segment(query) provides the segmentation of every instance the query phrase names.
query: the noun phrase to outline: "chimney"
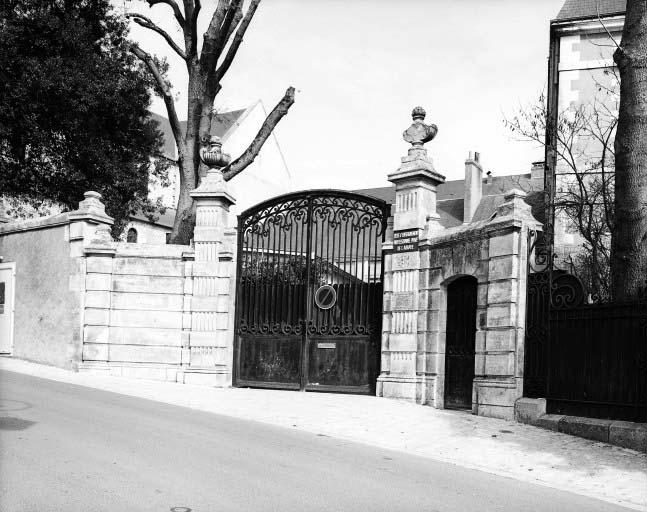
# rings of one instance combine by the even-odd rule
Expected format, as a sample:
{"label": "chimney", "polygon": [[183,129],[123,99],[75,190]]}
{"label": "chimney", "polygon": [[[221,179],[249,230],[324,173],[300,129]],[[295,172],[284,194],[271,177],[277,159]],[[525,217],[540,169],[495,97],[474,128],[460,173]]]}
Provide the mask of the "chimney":
{"label": "chimney", "polygon": [[468,158],[465,162],[465,178],[464,185],[465,189],[464,198],[464,208],[463,223],[467,223],[471,222],[482,197],[482,187],[483,171],[479,161],[480,157],[479,152],[470,152]]}
{"label": "chimney", "polygon": [[534,191],[540,191],[544,189],[545,161],[532,162],[531,173],[531,189]]}

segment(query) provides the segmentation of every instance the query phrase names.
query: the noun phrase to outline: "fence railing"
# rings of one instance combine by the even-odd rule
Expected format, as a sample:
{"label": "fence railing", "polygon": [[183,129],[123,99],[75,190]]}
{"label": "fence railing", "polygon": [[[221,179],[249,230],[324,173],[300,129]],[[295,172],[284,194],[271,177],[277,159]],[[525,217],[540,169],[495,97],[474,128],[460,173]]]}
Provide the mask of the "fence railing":
{"label": "fence railing", "polygon": [[635,421],[647,421],[647,301],[641,300],[625,303],[586,304],[584,294],[577,289],[577,278],[566,273],[553,274],[546,271],[529,274],[528,289],[526,345],[524,386],[525,396],[547,398],[547,412],[554,413]]}

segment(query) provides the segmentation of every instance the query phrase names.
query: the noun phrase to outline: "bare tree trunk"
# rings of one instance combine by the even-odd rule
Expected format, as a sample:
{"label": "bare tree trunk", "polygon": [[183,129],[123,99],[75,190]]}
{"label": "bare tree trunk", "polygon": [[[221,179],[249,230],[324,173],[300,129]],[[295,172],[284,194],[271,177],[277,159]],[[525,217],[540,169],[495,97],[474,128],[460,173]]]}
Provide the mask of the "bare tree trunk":
{"label": "bare tree trunk", "polygon": [[[195,184],[186,184],[187,182],[183,180],[184,173],[180,169],[180,188],[177,209],[177,213],[174,220],[174,224],[171,236],[171,243],[175,244],[188,245],[193,235],[193,231],[195,220],[195,216],[193,200],[189,193],[195,188]],[[194,181],[192,176],[190,181]]]}
{"label": "bare tree trunk", "polygon": [[[195,220],[194,207],[190,192],[199,185],[201,165],[199,154],[201,139],[209,137],[214,100],[220,89],[220,83],[232,64],[258,6],[261,0],[250,0],[246,13],[243,9],[244,0],[218,0],[207,29],[203,36],[202,50],[198,52],[197,19],[202,7],[200,0],[183,0],[184,13],[176,0],[147,0],[150,7],[160,4],[169,6],[183,34],[184,48],[177,44],[171,35],[143,14],[135,13],[126,14],[133,22],[160,35],[177,55],[185,61],[189,78],[187,124],[186,131],[182,130],[168,83],[156,60],[133,42],[131,50],[147,67],[155,80],[157,92],[164,98],[179,155],[180,189],[177,211],[171,238],[173,244],[188,244],[192,237]],[[264,122],[255,138],[250,143],[247,149],[224,171],[227,181],[242,171],[254,161],[266,140],[294,102],[294,88],[290,87],[284,96]]]}
{"label": "bare tree trunk", "polygon": [[615,221],[612,236],[611,271],[612,293],[615,300],[636,299],[647,278],[647,2],[643,0],[628,0],[621,46],[613,54],[620,73],[620,102],[618,124],[615,142],[616,169],[615,174]]}
{"label": "bare tree trunk", "polygon": [[195,216],[193,200],[189,193],[199,185],[198,169],[200,162],[197,156],[200,145],[201,106],[203,93],[200,81],[199,70],[195,68],[189,68],[189,75],[187,117],[187,124],[184,136],[177,144],[179,154],[184,156],[180,158],[178,163],[180,179],[180,186],[176,217],[170,239],[172,244],[189,244],[192,237]]}
{"label": "bare tree trunk", "polygon": [[[189,152],[185,158],[180,157],[178,161],[180,183],[177,210],[171,235],[171,243],[176,244],[188,245],[193,235],[193,231],[195,215],[192,197],[188,194],[198,186],[195,170],[196,165],[193,154]],[[187,143],[192,144],[191,139]]]}

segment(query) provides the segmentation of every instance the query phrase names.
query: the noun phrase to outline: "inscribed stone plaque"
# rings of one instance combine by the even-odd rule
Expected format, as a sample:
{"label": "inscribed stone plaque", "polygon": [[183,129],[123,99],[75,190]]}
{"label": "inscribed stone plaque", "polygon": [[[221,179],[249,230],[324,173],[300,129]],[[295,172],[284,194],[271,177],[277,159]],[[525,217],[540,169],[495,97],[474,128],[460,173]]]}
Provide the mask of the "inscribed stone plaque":
{"label": "inscribed stone plaque", "polygon": [[410,310],[417,309],[414,306],[414,292],[406,292],[402,293],[394,293],[392,297],[392,310]]}
{"label": "inscribed stone plaque", "polygon": [[419,252],[408,252],[406,253],[394,254],[392,261],[392,269],[396,270],[415,269],[419,267]]}
{"label": "inscribed stone plaque", "polygon": [[419,235],[419,230],[417,229],[397,230],[393,232],[393,244],[396,253],[418,251]]}

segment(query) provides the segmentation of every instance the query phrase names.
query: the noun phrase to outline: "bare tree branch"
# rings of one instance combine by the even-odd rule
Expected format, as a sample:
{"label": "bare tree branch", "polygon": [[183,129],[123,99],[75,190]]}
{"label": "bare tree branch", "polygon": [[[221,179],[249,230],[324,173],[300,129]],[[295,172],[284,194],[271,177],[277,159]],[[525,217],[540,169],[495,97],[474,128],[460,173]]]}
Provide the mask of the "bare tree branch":
{"label": "bare tree branch", "polygon": [[217,47],[219,32],[231,0],[218,0],[218,3],[206,32],[204,33],[202,51],[200,57],[200,65],[204,70],[215,69],[218,58]]}
{"label": "bare tree branch", "polygon": [[217,70],[216,73],[218,81],[225,75],[231,65],[242,42],[246,31],[251,21],[260,2],[260,0],[252,0],[248,9],[237,30],[233,40],[222,63]]}
{"label": "bare tree branch", "polygon": [[175,17],[181,27],[185,27],[185,20],[183,15],[177,3],[173,0],[146,0],[151,8],[155,5],[160,4],[164,4],[168,5],[172,8]]}
{"label": "bare tree branch", "polygon": [[234,32],[243,18],[243,3],[241,2],[238,8],[235,12],[233,18],[223,39],[222,44],[219,48],[219,55],[221,55]]}
{"label": "bare tree branch", "polygon": [[216,46],[216,53],[219,57],[225,47],[232,30],[242,18],[242,14],[243,0],[231,0],[224,17],[221,27],[219,28]]}
{"label": "bare tree branch", "polygon": [[[197,21],[201,8],[201,4],[200,0],[185,0],[185,12],[187,16],[188,23],[187,27],[189,31],[188,38],[190,45],[187,49],[187,54],[191,57],[197,56]],[[185,30],[185,42],[187,39],[187,35]]]}
{"label": "bare tree branch", "polygon": [[178,148],[178,152],[181,152],[182,145],[180,143],[182,137],[182,133],[180,123],[170,89],[151,55],[144,51],[135,44],[131,44],[130,50],[135,55],[145,64],[153,76],[164,101],[166,107],[171,128]]}
{"label": "bare tree branch", "polygon": [[281,119],[285,116],[295,100],[295,91],[294,87],[289,87],[283,97],[267,117],[253,141],[243,153],[227,167],[223,171],[226,180],[230,180],[252,163],[260,151],[263,145]]}
{"label": "bare tree branch", "polygon": [[143,15],[135,13],[127,13],[125,17],[132,19],[134,22],[143,27],[153,31],[161,35],[175,52],[184,60],[187,58],[185,52],[179,47],[168,33],[157,25],[149,18]]}
{"label": "bare tree branch", "polygon": [[623,51],[620,46],[617,42],[613,37],[602,20],[600,14],[599,7],[600,1],[598,0],[596,2],[596,7],[598,20],[601,25],[604,29],[609,37],[613,42],[618,51],[622,52]]}

